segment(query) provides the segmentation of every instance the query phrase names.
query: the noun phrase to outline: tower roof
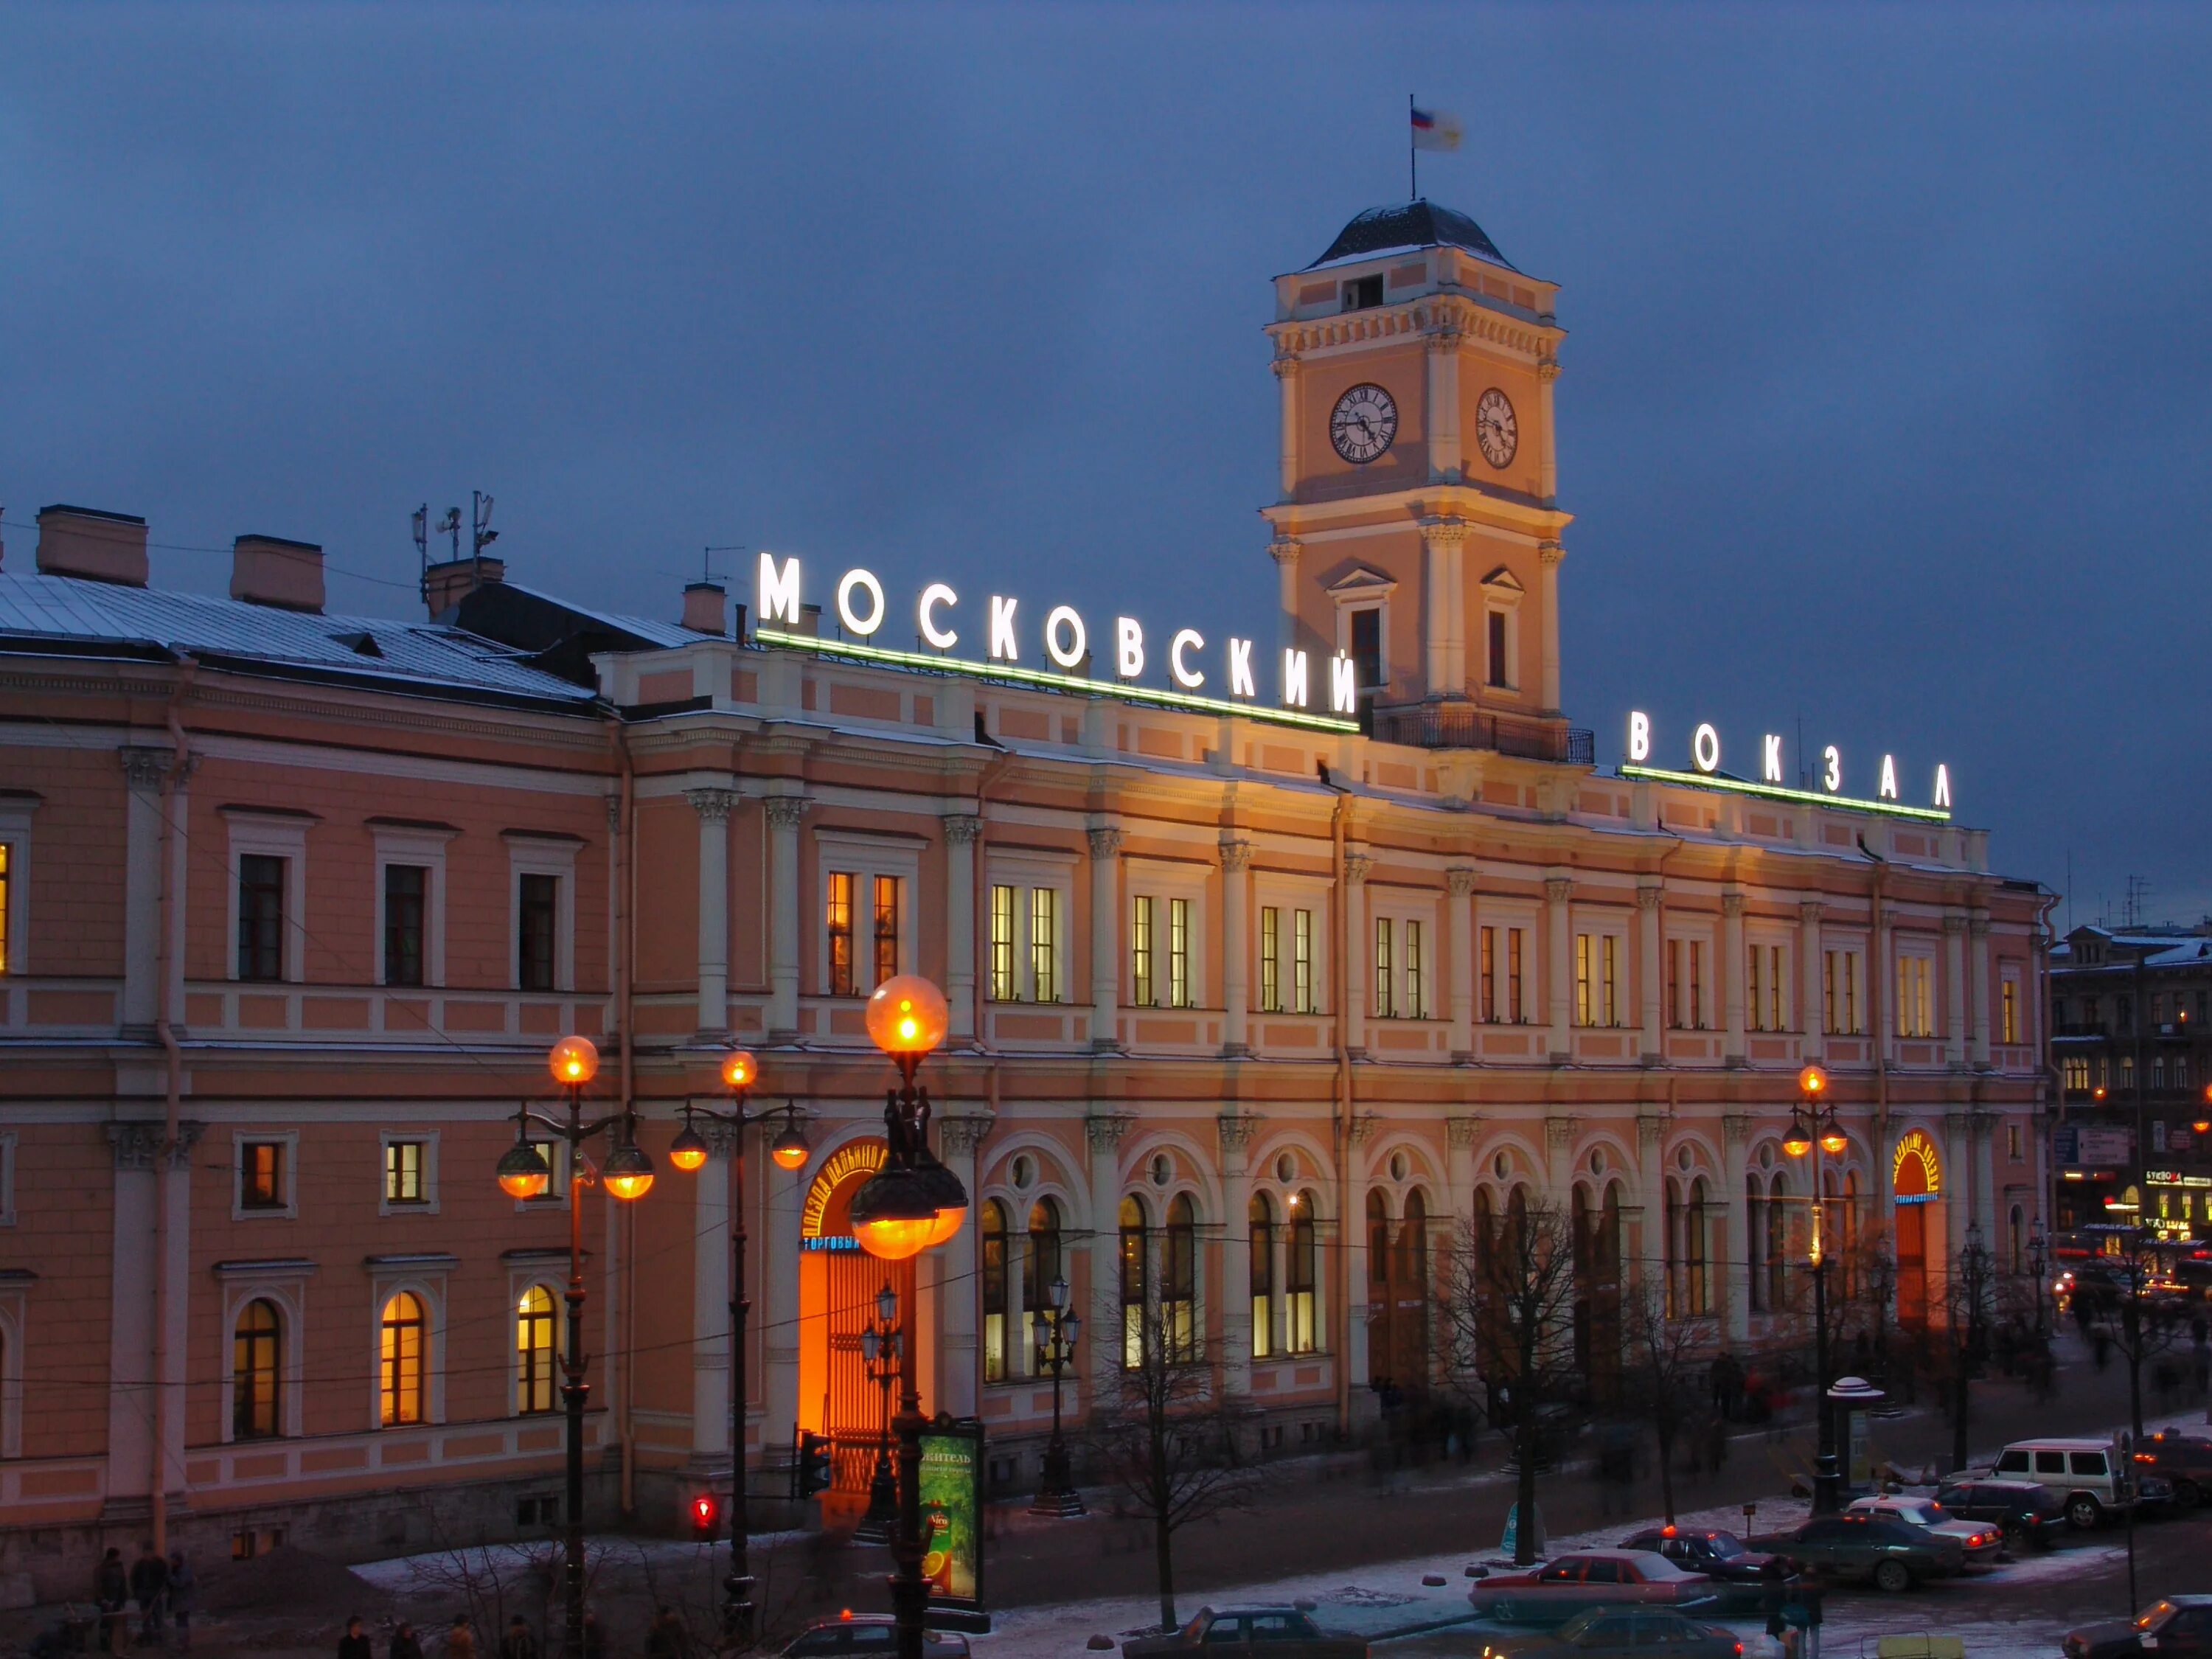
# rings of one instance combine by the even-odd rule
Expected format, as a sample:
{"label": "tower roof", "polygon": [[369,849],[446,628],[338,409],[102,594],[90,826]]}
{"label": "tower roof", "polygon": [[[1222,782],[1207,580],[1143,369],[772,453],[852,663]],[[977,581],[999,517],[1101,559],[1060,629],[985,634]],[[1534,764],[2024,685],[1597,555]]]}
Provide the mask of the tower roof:
{"label": "tower roof", "polygon": [[1364,257],[1392,250],[1449,246],[1462,248],[1509,270],[1515,270],[1475,221],[1455,210],[1431,204],[1425,198],[1411,203],[1374,208],[1360,213],[1345,226],[1323,255],[1307,269],[1313,269],[1344,259]]}

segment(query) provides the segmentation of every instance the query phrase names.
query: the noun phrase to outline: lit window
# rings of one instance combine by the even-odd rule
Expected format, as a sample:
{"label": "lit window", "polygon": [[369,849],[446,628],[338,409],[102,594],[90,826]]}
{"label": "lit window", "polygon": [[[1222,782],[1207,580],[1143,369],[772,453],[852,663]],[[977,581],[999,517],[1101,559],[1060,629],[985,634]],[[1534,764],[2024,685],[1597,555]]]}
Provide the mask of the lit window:
{"label": "lit window", "polygon": [[1124,1369],[1133,1370],[1142,1367],[1146,1355],[1146,1311],[1148,1272],[1146,1218],[1141,1200],[1132,1194],[1122,1199],[1119,1213],[1119,1284],[1122,1322],[1122,1363]]}
{"label": "lit window", "polygon": [[1030,952],[1032,1000],[1042,1004],[1060,1001],[1057,972],[1059,942],[1059,892],[1049,886],[1031,889]]}
{"label": "lit window", "polygon": [[1393,1018],[1395,1012],[1393,998],[1394,923],[1389,917],[1376,917],[1374,923],[1374,1016],[1379,1018]]}
{"label": "lit window", "polygon": [[1419,921],[1409,920],[1404,923],[1405,981],[1404,1017],[1411,1018],[1423,1018],[1426,1010],[1425,980],[1423,930]]}
{"label": "lit window", "polygon": [[1015,957],[1015,908],[1017,890],[1012,885],[995,884],[991,887],[989,916],[989,996],[994,1000],[1008,1001],[1016,1000]]}
{"label": "lit window", "polygon": [[386,1426],[416,1424],[422,1421],[425,1350],[425,1321],[422,1302],[411,1293],[404,1291],[393,1295],[383,1306],[380,1321],[380,1387],[381,1423]]}
{"label": "lit window", "polygon": [[2008,976],[2001,982],[2001,1041],[2007,1044],[2016,1044],[2021,1042],[2020,1014],[2019,982]]}
{"label": "lit window", "polygon": [[1170,1205],[1164,1234],[1159,1328],[1169,1363],[1190,1364],[1197,1358],[1199,1327],[1196,1304],[1196,1265],[1194,1210],[1188,1194],[1178,1194]]}
{"label": "lit window", "polygon": [[391,1140],[385,1144],[385,1201],[390,1205],[421,1205],[427,1201],[425,1175],[426,1143],[420,1140]]}
{"label": "lit window", "polygon": [[267,1438],[281,1434],[280,1383],[281,1317],[270,1302],[258,1298],[248,1303],[239,1316],[234,1338],[233,1411],[232,1433],[234,1439]]}
{"label": "lit window", "polygon": [[834,996],[855,995],[854,948],[854,877],[851,872],[832,872],[827,876],[826,906],[828,994]]}
{"label": "lit window", "polygon": [[1186,1008],[1195,1006],[1195,993],[1191,973],[1191,901],[1182,898],[1171,898],[1169,902],[1169,1004],[1173,1007]]}
{"label": "lit window", "polygon": [[1049,1331],[1042,1312],[1049,1305],[1051,1285],[1065,1277],[1060,1211],[1056,1200],[1046,1195],[1033,1204],[1028,1220],[1027,1254],[1022,1270],[1023,1295],[1032,1376],[1046,1374],[1045,1353]]}
{"label": "lit window", "polygon": [[1517,1024],[1528,1023],[1523,998],[1526,929],[1516,927],[1508,930],[1508,988],[1510,1023]]}
{"label": "lit window", "polygon": [[1594,1024],[1593,936],[1588,933],[1577,933],[1575,938],[1575,1024],[1582,1027]]}
{"label": "lit window", "polygon": [[1274,1262],[1273,1255],[1275,1231],[1271,1205],[1266,1193],[1255,1193],[1249,1204],[1249,1291],[1251,1301],[1251,1352],[1255,1358],[1267,1358],[1273,1352]]}
{"label": "lit window", "polygon": [[1133,1006],[1148,1006],[1155,1005],[1154,932],[1157,901],[1149,894],[1133,896],[1130,924],[1131,1001]]}
{"label": "lit window", "polygon": [[1261,1012],[1273,1013],[1282,1011],[1280,912],[1279,907],[1267,906],[1261,908],[1260,937],[1260,988],[1259,1006]]}
{"label": "lit window", "polygon": [[1006,1216],[1004,1206],[996,1200],[987,1200],[979,1219],[981,1292],[984,1330],[983,1377],[986,1382],[1000,1382],[1006,1378],[1006,1339],[1007,1308]]}
{"label": "lit window", "polygon": [[1308,1353],[1315,1351],[1316,1341],[1316,1305],[1318,1257],[1314,1194],[1310,1192],[1291,1194],[1289,1203],[1291,1212],[1285,1265],[1285,1346],[1291,1353]]}
{"label": "lit window", "polygon": [[899,970],[901,920],[901,881],[895,876],[877,875],[873,878],[873,982],[869,990],[897,976]]}
{"label": "lit window", "polygon": [[1496,971],[1496,929],[1489,926],[1480,928],[1479,1018],[1485,1023],[1493,1023],[1497,1020]]}
{"label": "lit window", "polygon": [[239,1207],[245,1210],[282,1210],[288,1206],[286,1189],[286,1143],[282,1141],[246,1141],[240,1144]]}
{"label": "lit window", "polygon": [[8,922],[10,892],[12,847],[8,843],[0,842],[0,974],[9,971],[9,945]]}
{"label": "lit window", "polygon": [[1309,1014],[1317,1012],[1316,992],[1314,912],[1302,908],[1293,912],[1293,944],[1292,1006],[1295,1012]]}
{"label": "lit window", "polygon": [[1609,933],[1602,935],[1601,960],[1602,1024],[1609,1027],[1620,1024],[1620,1004],[1619,975],[1619,952],[1620,941],[1618,936]]}
{"label": "lit window", "polygon": [[516,1411],[523,1414],[546,1413],[555,1409],[557,1346],[555,1297],[547,1286],[532,1285],[524,1293],[518,1305],[516,1331]]}

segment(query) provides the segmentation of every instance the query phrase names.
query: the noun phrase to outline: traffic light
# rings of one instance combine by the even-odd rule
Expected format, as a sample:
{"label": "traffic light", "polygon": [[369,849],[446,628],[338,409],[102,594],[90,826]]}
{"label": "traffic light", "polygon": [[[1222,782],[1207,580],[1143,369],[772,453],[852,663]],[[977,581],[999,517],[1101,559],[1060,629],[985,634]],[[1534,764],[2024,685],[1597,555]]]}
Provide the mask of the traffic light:
{"label": "traffic light", "polygon": [[794,1471],[794,1496],[800,1498],[810,1497],[829,1489],[832,1483],[832,1461],[830,1443],[828,1437],[802,1431],[799,1439],[797,1462]]}
{"label": "traffic light", "polygon": [[700,1492],[690,1500],[690,1516],[695,1541],[713,1542],[719,1538],[720,1502],[712,1493]]}

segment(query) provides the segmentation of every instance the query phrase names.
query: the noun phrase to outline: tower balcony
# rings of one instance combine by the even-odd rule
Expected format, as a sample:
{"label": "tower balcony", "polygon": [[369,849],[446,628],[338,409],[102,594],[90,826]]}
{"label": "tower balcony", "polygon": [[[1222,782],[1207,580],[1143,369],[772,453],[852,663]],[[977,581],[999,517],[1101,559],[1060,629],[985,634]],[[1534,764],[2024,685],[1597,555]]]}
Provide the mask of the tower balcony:
{"label": "tower balcony", "polygon": [[1476,749],[1520,757],[1587,766],[1595,765],[1595,733],[1589,728],[1571,727],[1564,720],[1490,711],[1465,702],[1440,702],[1371,709],[1373,735],[1381,741],[1429,749]]}

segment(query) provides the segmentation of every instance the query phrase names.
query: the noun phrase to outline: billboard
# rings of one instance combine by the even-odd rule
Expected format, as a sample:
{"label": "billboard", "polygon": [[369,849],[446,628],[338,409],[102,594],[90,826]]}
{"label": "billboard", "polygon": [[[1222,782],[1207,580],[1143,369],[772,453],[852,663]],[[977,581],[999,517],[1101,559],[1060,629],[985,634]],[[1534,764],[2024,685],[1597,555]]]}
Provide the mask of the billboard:
{"label": "billboard", "polygon": [[2081,1164],[2105,1167],[2130,1164],[2133,1161],[2131,1131],[2127,1127],[2082,1127],[2077,1130],[2078,1160]]}
{"label": "billboard", "polygon": [[980,1610],[983,1597],[982,1477],[983,1439],[980,1424],[941,1421],[920,1436],[921,1465],[919,1488],[924,1534],[922,1574],[931,1586],[931,1604]]}

